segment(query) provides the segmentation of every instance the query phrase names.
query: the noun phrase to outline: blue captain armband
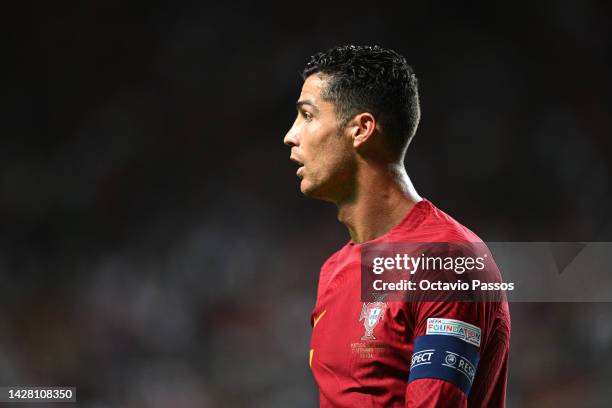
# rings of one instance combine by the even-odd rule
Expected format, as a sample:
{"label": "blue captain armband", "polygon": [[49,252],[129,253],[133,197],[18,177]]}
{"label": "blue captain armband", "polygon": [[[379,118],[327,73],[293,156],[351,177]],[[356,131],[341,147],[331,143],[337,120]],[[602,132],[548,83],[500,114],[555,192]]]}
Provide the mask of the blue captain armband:
{"label": "blue captain armband", "polygon": [[468,396],[473,382],[480,357],[477,347],[457,337],[442,335],[423,335],[415,339],[408,382],[425,378],[445,380],[457,386]]}

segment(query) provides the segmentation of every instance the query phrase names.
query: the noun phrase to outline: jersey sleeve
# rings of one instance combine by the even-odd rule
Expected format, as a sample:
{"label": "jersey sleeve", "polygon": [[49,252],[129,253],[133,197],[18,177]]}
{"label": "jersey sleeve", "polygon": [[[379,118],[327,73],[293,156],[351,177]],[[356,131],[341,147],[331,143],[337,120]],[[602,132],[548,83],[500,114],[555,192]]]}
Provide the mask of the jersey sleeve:
{"label": "jersey sleeve", "polygon": [[406,391],[405,406],[412,408],[449,408],[454,407],[459,408],[463,408],[467,407],[467,398],[457,387],[450,383],[442,380],[425,378],[414,381],[409,383]]}
{"label": "jersey sleeve", "polygon": [[411,408],[422,407],[467,407],[467,403],[480,358],[481,344],[483,340],[484,326],[487,313],[485,304],[476,302],[418,302],[411,305],[415,327],[413,340],[414,344],[404,405]]}

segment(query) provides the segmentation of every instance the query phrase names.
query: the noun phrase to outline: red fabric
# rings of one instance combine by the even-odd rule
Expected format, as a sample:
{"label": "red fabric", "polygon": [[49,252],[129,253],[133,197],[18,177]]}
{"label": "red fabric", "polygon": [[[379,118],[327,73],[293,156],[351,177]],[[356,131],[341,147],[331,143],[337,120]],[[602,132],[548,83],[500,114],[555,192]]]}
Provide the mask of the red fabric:
{"label": "red fabric", "polygon": [[[317,301],[311,317],[313,328],[311,342],[311,368],[320,391],[320,407],[470,407],[483,406],[504,407],[510,330],[510,318],[507,303],[447,302],[387,302],[382,318],[372,332],[376,340],[361,338],[366,334],[363,320],[359,321],[364,304],[360,300],[360,246],[349,242],[326,261],[321,269],[317,294]],[[469,397],[453,384],[439,379],[420,379],[407,384],[414,338],[425,334],[427,317],[457,319],[481,328],[480,360]],[[428,201],[424,200],[416,204],[400,224],[373,242],[481,242],[477,236]]]}

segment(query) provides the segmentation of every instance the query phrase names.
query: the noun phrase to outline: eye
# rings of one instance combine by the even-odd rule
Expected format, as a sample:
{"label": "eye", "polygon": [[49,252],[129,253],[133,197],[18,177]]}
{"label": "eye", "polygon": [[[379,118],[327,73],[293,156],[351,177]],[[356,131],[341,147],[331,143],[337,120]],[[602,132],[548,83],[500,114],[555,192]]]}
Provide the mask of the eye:
{"label": "eye", "polygon": [[309,112],[305,111],[301,111],[302,115],[306,121],[311,121],[312,119],[312,114]]}

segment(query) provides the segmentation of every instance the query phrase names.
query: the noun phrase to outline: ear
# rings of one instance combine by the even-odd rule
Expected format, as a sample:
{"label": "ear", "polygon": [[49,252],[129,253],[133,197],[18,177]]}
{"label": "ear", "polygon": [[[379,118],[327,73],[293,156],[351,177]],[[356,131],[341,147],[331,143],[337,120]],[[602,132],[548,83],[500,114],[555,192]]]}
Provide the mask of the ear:
{"label": "ear", "polygon": [[353,138],[353,145],[356,149],[362,146],[370,140],[376,129],[376,120],[372,114],[368,112],[364,112],[355,116],[349,123],[347,127],[350,129],[352,140]]}

